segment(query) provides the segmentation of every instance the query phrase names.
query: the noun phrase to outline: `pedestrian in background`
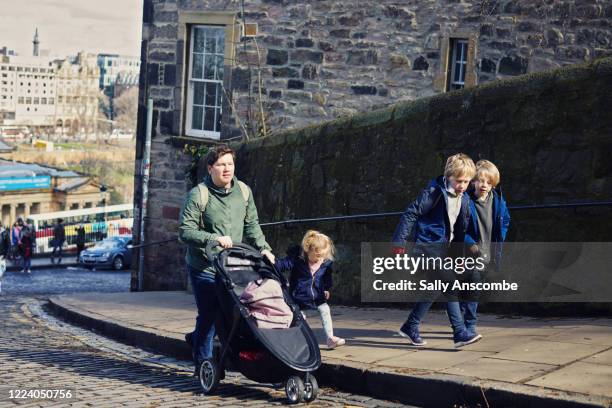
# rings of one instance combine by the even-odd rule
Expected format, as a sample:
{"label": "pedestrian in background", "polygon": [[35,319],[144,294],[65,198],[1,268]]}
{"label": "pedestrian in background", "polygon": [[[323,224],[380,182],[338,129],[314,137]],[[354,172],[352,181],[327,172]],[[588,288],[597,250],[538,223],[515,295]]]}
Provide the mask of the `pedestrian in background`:
{"label": "pedestrian in background", "polygon": [[54,227],[53,232],[53,248],[51,256],[51,263],[54,264],[54,259],[57,253],[59,257],[58,263],[61,263],[62,259],[62,255],[63,246],[65,239],[65,230],[63,224],[63,219],[58,219],[57,223]]}
{"label": "pedestrian in background", "polygon": [[13,225],[11,232],[11,259],[15,262],[19,257],[19,243],[21,232],[23,226],[23,222],[20,217]]}
{"label": "pedestrian in background", "polygon": [[5,259],[9,257],[11,248],[11,242],[10,233],[9,229],[5,228],[0,222],[0,257],[1,255]]}
{"label": "pedestrian in background", "polygon": [[85,247],[86,237],[85,229],[82,223],[80,223],[78,228],[77,229],[76,243],[77,249],[76,262],[78,263],[79,261],[81,252],[83,251]]}
{"label": "pedestrian in background", "polygon": [[31,261],[33,244],[31,229],[25,225],[22,229],[21,239],[19,244],[19,248],[23,261],[23,268],[21,272],[31,274]]}
{"label": "pedestrian in background", "polygon": [[36,251],[37,238],[36,235],[36,230],[32,221],[30,220],[26,221],[26,227],[30,230],[30,234],[32,242],[32,253],[34,254]]}
{"label": "pedestrian in background", "polygon": [[9,253],[10,249],[10,237],[9,230],[4,227],[0,221],[0,295],[1,293],[1,289],[2,279],[3,275],[6,270],[6,259]]}

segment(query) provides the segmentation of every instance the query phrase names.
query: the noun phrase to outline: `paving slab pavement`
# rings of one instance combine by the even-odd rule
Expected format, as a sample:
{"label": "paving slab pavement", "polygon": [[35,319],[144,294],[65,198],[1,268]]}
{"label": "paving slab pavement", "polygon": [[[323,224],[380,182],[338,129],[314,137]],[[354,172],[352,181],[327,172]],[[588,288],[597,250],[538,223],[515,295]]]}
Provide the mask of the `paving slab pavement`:
{"label": "paving slab pavement", "polygon": [[[461,402],[495,406],[549,406],[553,407],[596,406],[612,406],[612,318],[509,318],[487,314],[481,315],[479,329],[484,338],[478,343],[459,349],[453,347],[451,330],[445,312],[431,311],[423,324],[421,334],[429,343],[423,350],[411,347],[396,332],[409,312],[399,309],[365,308],[332,306],[335,334],[346,339],[348,344],[335,350],[325,350],[324,333],[317,313],[307,312],[307,319],[319,341],[324,363],[318,374],[321,382],[349,390],[371,391],[374,395],[423,406],[438,406]],[[134,293],[62,295],[50,299],[50,310],[73,321],[129,343],[156,349],[160,352],[189,359],[189,350],[183,339],[184,334],[193,329],[196,312],[193,296],[185,292],[141,292]]]}

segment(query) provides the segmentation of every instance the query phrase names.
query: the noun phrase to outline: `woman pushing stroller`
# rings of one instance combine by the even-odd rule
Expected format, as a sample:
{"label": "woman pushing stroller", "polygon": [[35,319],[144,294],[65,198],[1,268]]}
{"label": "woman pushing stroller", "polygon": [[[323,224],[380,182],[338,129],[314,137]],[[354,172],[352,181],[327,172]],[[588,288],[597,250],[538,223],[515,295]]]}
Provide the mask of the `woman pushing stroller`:
{"label": "woman pushing stroller", "polygon": [[215,271],[204,249],[209,242],[217,240],[222,248],[232,247],[234,243],[241,243],[244,238],[273,263],[275,259],[260,227],[257,212],[250,188],[234,176],[235,152],[227,146],[221,145],[211,149],[206,157],[208,174],[203,181],[190,191],[184,203],[181,213],[179,231],[179,239],[187,245],[186,261],[198,311],[194,332],[187,335],[186,340],[192,348],[196,376],[202,361],[212,356],[215,331],[214,324],[219,308],[214,291],[215,279]]}

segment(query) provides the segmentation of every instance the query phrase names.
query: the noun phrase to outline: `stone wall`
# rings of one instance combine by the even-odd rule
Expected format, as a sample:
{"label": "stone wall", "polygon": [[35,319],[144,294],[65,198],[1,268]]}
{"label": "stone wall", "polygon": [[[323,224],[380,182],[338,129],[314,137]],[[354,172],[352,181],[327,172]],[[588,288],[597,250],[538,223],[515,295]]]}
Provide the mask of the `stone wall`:
{"label": "stone wall", "polygon": [[[252,186],[262,221],[396,211],[403,210],[431,178],[440,174],[446,157],[461,150],[475,158],[488,158],[501,169],[503,191],[510,205],[612,200],[612,169],[609,158],[612,153],[612,117],[609,113],[612,78],[612,59],[605,59],[594,63],[494,82],[471,89],[400,103],[384,109],[340,119],[238,145],[237,175]],[[358,262],[360,241],[388,241],[399,219],[395,217],[345,222],[326,222],[263,229],[276,252],[282,254],[289,242],[298,242],[306,228],[322,229],[337,242],[339,271],[335,280],[342,282],[335,291],[335,301],[354,303],[358,301],[359,277]],[[609,207],[596,209],[515,211],[509,236],[512,241],[610,241],[612,237],[609,227],[612,217]],[[149,216],[146,235],[152,240],[176,237],[178,212],[187,187],[183,179],[186,163],[180,150],[162,142],[154,142]],[[145,288],[150,289],[176,289],[185,284],[182,262],[184,250],[177,242],[147,250]]]}
{"label": "stone wall", "polygon": [[[195,143],[194,139],[184,138],[186,55],[186,14],[200,13],[203,20],[220,13],[233,16],[235,22],[257,23],[259,32],[255,39],[237,42],[226,65],[224,84],[227,88],[221,138],[244,135],[237,123],[246,123],[252,137],[260,126],[258,100],[262,102],[269,133],[301,127],[435,94],[446,90],[450,38],[464,38],[470,40],[466,81],[468,86],[531,72],[541,71],[610,54],[612,37],[612,5],[606,0],[520,0],[484,1],[424,0],[415,1],[367,0],[356,2],[332,0],[309,1],[285,0],[244,0],[244,14],[239,3],[216,0],[144,0],[136,163],[136,171],[140,172],[145,135],[147,98],[154,99],[149,213],[146,228],[148,241],[168,238],[176,233],[178,208],[188,186],[185,180],[185,169],[189,164],[189,157],[181,153],[185,143]],[[182,248],[174,243],[159,250],[148,249],[145,266],[152,272],[146,283],[147,288],[167,289],[183,287],[186,281],[179,272]],[[357,187],[348,207],[351,211],[366,210],[372,205],[364,187]],[[423,174],[430,174],[439,167],[443,157],[425,159]],[[136,216],[141,202],[140,176],[135,181]],[[401,193],[402,187],[391,187],[396,195]],[[174,269],[161,271],[161,265]],[[262,86],[257,87],[259,73]],[[445,129],[451,133],[459,130]]]}
{"label": "stone wall", "polygon": [[[403,210],[431,178],[441,174],[446,157],[457,152],[465,152],[475,159],[486,158],[497,164],[501,172],[503,192],[510,205],[604,201],[612,201],[612,167],[608,159],[612,153],[612,117],[609,113],[612,78],[612,58],[597,63],[491,83],[469,90],[439,95],[349,118],[322,124],[245,144],[239,149],[238,170],[254,189],[261,220],[275,220],[396,211]],[[323,222],[265,229],[267,237],[280,254],[290,242],[298,242],[307,228],[322,229],[336,241],[339,252],[339,271],[335,279],[343,283],[336,288],[336,301],[348,303],[359,302],[359,249],[362,241],[389,241],[399,217],[364,221]],[[514,241],[611,241],[612,233],[607,226],[612,222],[612,211],[608,208],[594,208],[512,211],[512,224],[508,239]]]}

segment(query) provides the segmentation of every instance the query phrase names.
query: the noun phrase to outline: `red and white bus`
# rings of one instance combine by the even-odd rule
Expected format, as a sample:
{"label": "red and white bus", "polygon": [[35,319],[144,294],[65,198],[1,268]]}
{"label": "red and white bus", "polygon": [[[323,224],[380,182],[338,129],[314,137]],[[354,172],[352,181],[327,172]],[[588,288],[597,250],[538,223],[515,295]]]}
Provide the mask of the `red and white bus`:
{"label": "red and white bus", "polygon": [[62,218],[65,231],[66,238],[64,249],[76,248],[76,242],[77,230],[80,224],[84,226],[86,234],[86,245],[96,242],[108,237],[132,234],[133,220],[133,204],[121,204],[108,206],[30,215],[27,219],[28,224],[32,224],[36,233],[36,253],[46,253],[52,251],[53,229],[58,220]]}

